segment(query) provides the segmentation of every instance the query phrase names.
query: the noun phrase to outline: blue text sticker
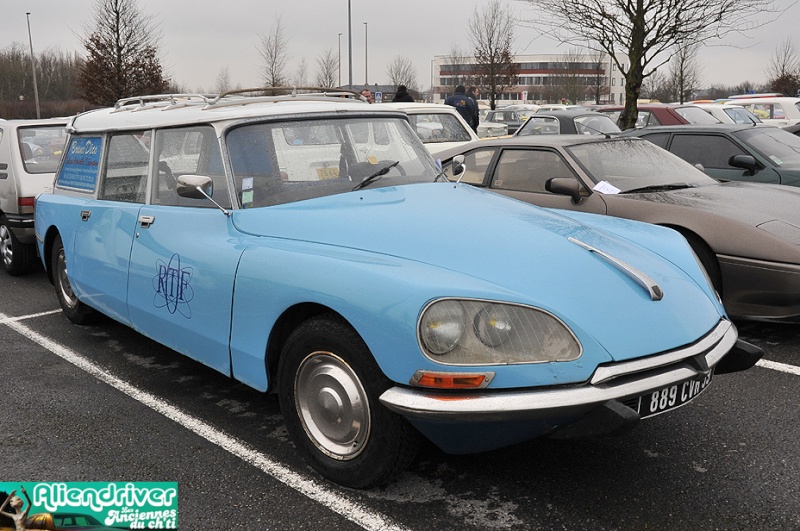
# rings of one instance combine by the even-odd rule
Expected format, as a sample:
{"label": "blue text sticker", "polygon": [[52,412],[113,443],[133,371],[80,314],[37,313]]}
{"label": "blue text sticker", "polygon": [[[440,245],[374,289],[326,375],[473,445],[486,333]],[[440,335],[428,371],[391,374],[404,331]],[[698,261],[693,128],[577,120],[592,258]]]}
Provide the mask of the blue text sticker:
{"label": "blue text sticker", "polygon": [[102,137],[78,137],[71,140],[65,160],[59,173],[56,182],[58,186],[87,191],[94,191],[97,182],[102,144]]}

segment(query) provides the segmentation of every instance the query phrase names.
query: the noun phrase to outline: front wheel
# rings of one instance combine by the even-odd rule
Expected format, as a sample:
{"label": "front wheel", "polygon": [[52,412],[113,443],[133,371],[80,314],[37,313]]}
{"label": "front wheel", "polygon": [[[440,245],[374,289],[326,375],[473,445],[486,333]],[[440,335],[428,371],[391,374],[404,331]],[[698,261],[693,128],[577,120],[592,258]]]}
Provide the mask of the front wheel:
{"label": "front wheel", "polygon": [[51,268],[56,294],[60,305],[65,316],[72,322],[76,324],[87,324],[95,317],[96,313],[91,307],[87,306],[79,300],[72,290],[68,276],[65,253],[61,236],[57,235],[53,243],[51,257]]}
{"label": "front wheel", "polygon": [[35,246],[20,242],[9,227],[4,222],[0,222],[0,261],[4,270],[12,276],[17,276],[28,272],[35,256]]}
{"label": "front wheel", "polygon": [[406,468],[416,456],[419,446],[419,435],[405,419],[383,407],[377,398],[392,384],[381,371],[360,336],[342,319],[330,314],[310,319],[297,328],[289,337],[284,347],[279,364],[278,385],[280,404],[290,436],[311,466],[328,479],[345,486],[355,488],[369,488],[386,482]]}

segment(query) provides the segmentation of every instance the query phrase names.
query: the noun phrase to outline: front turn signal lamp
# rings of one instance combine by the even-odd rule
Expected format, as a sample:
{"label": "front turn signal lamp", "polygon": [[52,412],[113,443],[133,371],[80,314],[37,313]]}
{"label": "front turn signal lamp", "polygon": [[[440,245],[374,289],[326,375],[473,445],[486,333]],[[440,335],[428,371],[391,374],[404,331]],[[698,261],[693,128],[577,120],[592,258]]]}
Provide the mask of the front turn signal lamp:
{"label": "front turn signal lamp", "polygon": [[486,387],[494,377],[496,373],[490,372],[471,373],[439,372],[418,370],[411,379],[411,384],[417,386],[435,389],[481,389]]}

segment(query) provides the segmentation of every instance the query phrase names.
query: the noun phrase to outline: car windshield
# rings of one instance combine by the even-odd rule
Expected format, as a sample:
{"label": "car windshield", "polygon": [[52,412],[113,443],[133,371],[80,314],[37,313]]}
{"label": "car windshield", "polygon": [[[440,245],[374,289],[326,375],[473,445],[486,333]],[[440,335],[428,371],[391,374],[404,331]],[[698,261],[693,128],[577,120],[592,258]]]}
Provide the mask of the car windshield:
{"label": "car windshield", "polygon": [[621,130],[610,118],[604,115],[583,115],[575,118],[575,126],[578,134],[596,134],[619,133]]}
{"label": "car windshield", "polygon": [[756,116],[746,109],[742,108],[727,108],[723,110],[731,119],[735,123],[739,124],[762,123],[760,119]]}
{"label": "car windshield", "polygon": [[699,107],[692,106],[690,107],[679,107],[675,108],[675,111],[690,123],[693,124],[716,124],[721,123],[721,121],[701,108]]}
{"label": "car windshield", "polygon": [[777,166],[800,166],[800,137],[778,128],[762,127],[754,128],[736,132],[735,135],[770,160]]}
{"label": "car windshield", "polygon": [[622,193],[629,191],[651,188],[656,189],[660,187],[686,186],[690,187],[712,184],[717,182],[690,164],[649,142],[630,139],[577,144],[566,148],[595,183],[607,182]]}
{"label": "car windshield", "polygon": [[30,174],[51,173],[55,172],[61,159],[67,136],[64,127],[42,127],[20,127],[17,132],[20,150],[26,172]]}
{"label": "car windshield", "polygon": [[445,113],[430,113],[428,114],[409,114],[409,119],[411,123],[420,139],[425,143],[458,142],[467,142],[471,140],[470,134],[465,127],[455,116]]}
{"label": "car windshield", "polygon": [[542,134],[560,134],[560,125],[557,118],[550,116],[532,115],[518,131],[515,135],[522,136]]}
{"label": "car windshield", "polygon": [[243,208],[263,207],[352,191],[359,184],[387,167],[392,166],[385,174],[371,180],[369,186],[376,187],[433,181],[438,173],[433,160],[405,119],[390,117],[377,117],[367,118],[344,117],[338,118],[248,124],[234,128],[225,136],[237,192]]}

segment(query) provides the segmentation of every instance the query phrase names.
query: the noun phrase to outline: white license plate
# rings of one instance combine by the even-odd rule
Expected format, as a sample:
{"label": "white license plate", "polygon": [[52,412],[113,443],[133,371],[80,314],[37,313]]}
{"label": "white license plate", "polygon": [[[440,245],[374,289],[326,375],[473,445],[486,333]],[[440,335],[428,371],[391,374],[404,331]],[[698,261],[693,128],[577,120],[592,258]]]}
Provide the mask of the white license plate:
{"label": "white license plate", "polygon": [[712,377],[713,371],[709,371],[708,373],[680,383],[657,390],[639,397],[639,412],[640,418],[645,418],[659,414],[679,407],[691,401],[703,391],[704,391],[711,381]]}

